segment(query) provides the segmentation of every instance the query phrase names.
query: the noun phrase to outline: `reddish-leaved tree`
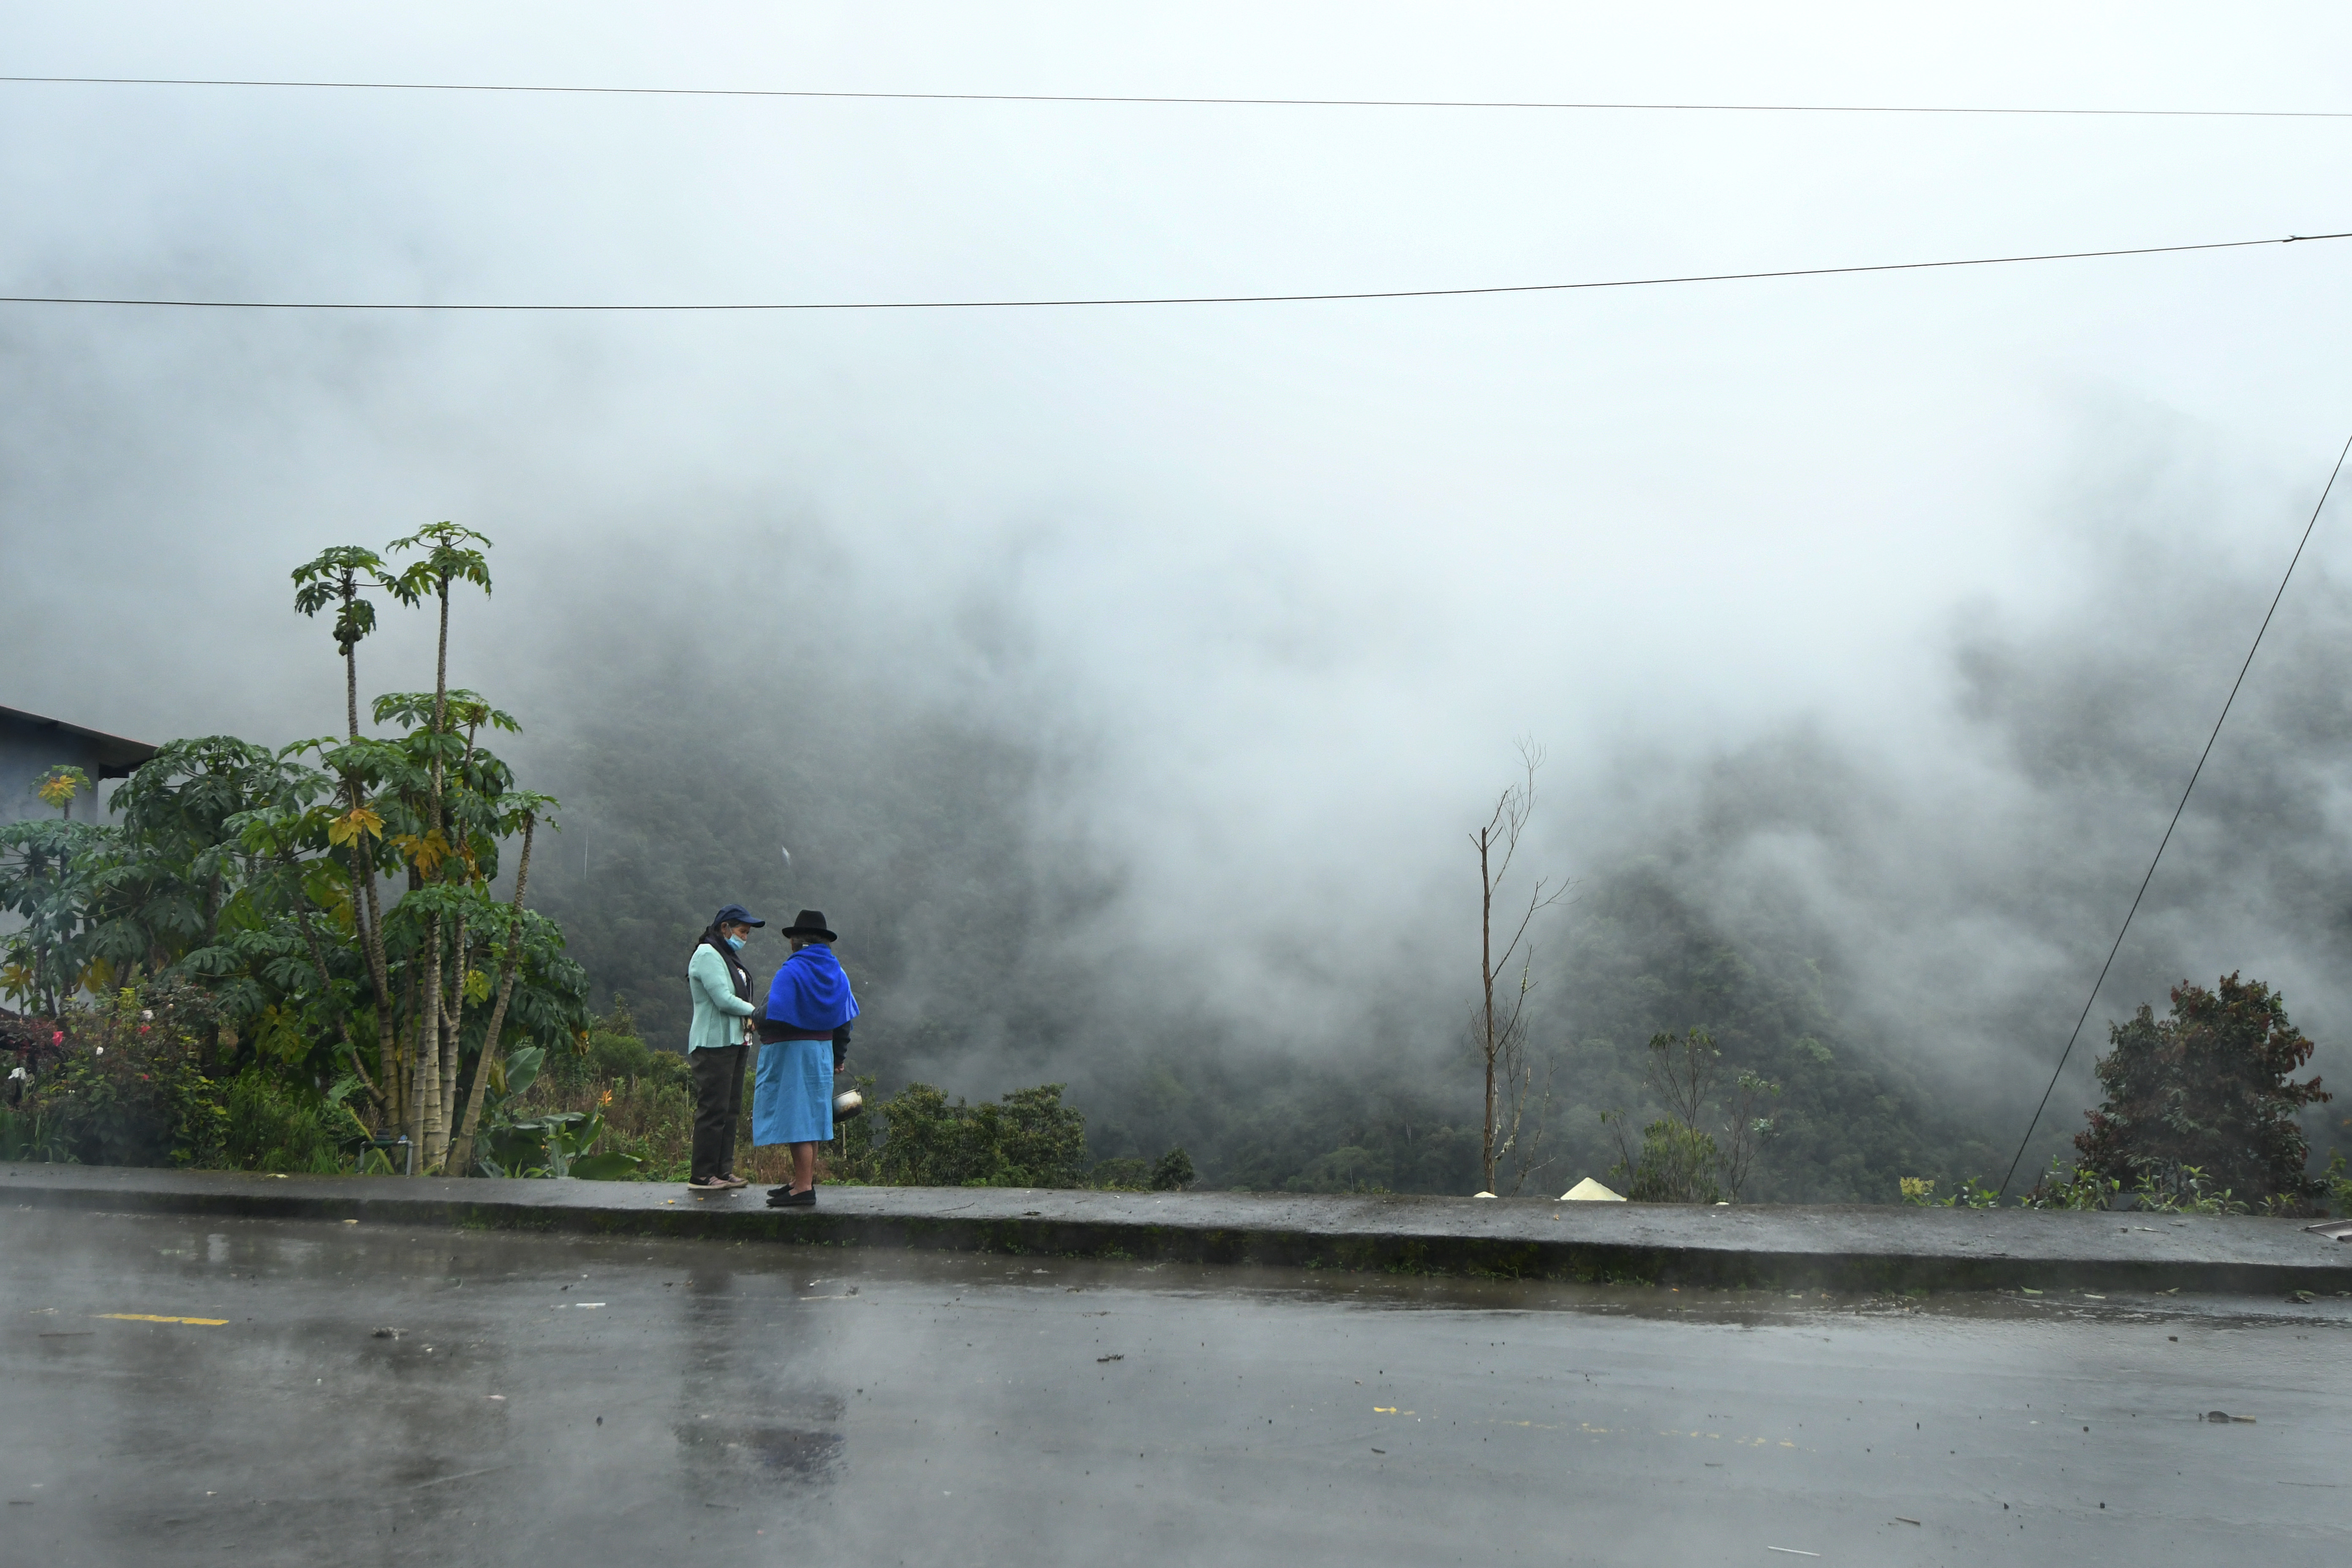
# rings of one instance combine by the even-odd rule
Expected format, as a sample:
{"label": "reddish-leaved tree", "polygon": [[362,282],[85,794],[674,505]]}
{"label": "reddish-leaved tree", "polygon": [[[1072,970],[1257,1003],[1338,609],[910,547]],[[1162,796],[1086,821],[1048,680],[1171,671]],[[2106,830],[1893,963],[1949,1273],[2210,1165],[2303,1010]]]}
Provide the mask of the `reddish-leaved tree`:
{"label": "reddish-leaved tree", "polygon": [[2302,1207],[2325,1187],[2305,1171],[2309,1148],[2296,1115],[2302,1105],[2331,1099],[2315,1078],[2297,1083],[2291,1077],[2312,1055],[2315,1044],[2292,1025],[2278,993],[2232,972],[2213,991],[2184,982],[2171,991],[2171,1016],[2159,1021],[2145,1005],[2128,1023],[2110,1026],[2112,1050],[2095,1067],[2105,1099],[2074,1141],[2084,1167],[2129,1189],[2175,1180],[2182,1167],[2198,1167],[2206,1191],[2231,1190],[2239,1200],[2282,1199]]}

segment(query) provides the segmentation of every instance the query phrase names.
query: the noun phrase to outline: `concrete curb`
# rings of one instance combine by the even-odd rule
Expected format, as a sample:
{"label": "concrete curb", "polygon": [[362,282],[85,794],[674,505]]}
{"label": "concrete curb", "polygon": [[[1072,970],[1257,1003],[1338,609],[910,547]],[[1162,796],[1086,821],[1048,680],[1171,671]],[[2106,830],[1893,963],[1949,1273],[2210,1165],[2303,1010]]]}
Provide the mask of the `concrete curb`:
{"label": "concrete curb", "polygon": [[1118,1193],[992,1189],[824,1188],[816,1211],[768,1210],[756,1189],[719,1197],[637,1183],[310,1177],[11,1163],[0,1166],[0,1202],[24,1208],[289,1218],[551,1232],[1295,1267],[1577,1281],[1886,1291],[2071,1288],[2215,1292],[2352,1292],[2352,1247],[2305,1232],[2297,1222],[2260,1218],[1856,1207],[1681,1207],[1411,1196]]}

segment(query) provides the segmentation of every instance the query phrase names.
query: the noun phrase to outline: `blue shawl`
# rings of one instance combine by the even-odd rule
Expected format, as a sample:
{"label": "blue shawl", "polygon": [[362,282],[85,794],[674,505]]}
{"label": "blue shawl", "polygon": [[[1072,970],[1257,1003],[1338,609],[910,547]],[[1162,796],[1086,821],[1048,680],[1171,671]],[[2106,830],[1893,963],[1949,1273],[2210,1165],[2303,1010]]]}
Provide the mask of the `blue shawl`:
{"label": "blue shawl", "polygon": [[859,1010],[848,979],[828,944],[812,943],[793,953],[773,975],[765,1013],[767,1019],[812,1031],[831,1031],[857,1017]]}

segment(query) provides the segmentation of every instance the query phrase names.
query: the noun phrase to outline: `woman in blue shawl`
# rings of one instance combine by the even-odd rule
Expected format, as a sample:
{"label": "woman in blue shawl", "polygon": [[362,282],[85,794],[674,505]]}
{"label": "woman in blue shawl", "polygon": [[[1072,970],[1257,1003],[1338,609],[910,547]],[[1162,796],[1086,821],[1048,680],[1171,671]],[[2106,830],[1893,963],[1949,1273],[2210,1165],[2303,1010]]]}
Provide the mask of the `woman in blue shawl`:
{"label": "woman in blue shawl", "polygon": [[830,946],[836,939],[821,911],[803,910],[782,933],[790,940],[793,953],[775,973],[758,1027],[761,1043],[753,1100],[753,1142],[761,1145],[789,1144],[793,1170],[790,1183],[769,1192],[769,1207],[813,1207],[815,1204],[814,1162],[817,1144],[833,1139],[834,1076],[845,1053],[858,1008],[850,984]]}

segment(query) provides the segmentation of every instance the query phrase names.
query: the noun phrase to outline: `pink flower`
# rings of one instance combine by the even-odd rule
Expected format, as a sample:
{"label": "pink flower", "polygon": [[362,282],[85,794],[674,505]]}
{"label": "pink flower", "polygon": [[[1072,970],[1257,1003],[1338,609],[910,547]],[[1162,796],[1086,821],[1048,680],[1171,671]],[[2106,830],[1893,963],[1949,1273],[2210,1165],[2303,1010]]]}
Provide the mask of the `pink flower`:
{"label": "pink flower", "polygon": [[61,1045],[65,1040],[65,1034],[61,1031],[53,1033],[52,1045]]}

